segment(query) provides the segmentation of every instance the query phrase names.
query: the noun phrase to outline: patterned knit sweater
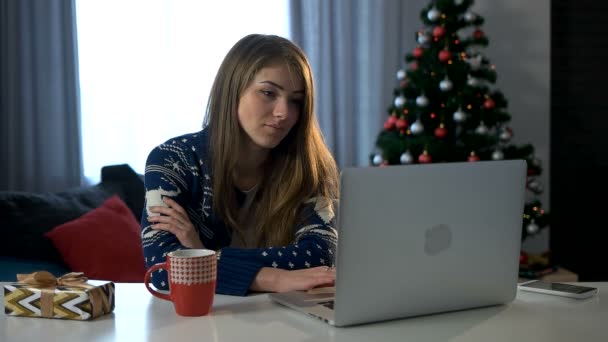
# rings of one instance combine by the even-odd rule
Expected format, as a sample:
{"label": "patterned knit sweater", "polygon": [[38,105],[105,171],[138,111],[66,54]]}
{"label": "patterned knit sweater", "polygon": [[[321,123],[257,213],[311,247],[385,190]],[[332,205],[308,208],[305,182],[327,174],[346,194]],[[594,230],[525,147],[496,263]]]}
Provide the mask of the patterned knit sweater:
{"label": "patterned knit sweater", "polygon": [[[337,242],[337,232],[335,226],[334,203],[324,198],[312,198],[302,203],[299,213],[303,223],[294,228],[295,240],[291,245],[266,248],[242,249],[229,247],[231,240],[231,233],[213,210],[213,189],[208,141],[208,128],[196,133],[183,135],[169,140],[153,149],[147,158],[145,172],[146,205],[141,220],[143,251],[147,268],[157,263],[164,262],[168,252],[185,248],[173,234],[165,231],[151,229],[147,217],[147,207],[153,205],[162,196],[167,196],[175,200],[186,210],[192,223],[198,231],[201,240],[206,249],[221,250],[221,256],[218,260],[217,293],[232,295],[246,295],[258,271],[263,267],[270,267],[293,270],[324,265],[333,266],[335,249]],[[166,290],[168,286],[167,274],[163,269],[152,274],[152,282],[156,288]]]}

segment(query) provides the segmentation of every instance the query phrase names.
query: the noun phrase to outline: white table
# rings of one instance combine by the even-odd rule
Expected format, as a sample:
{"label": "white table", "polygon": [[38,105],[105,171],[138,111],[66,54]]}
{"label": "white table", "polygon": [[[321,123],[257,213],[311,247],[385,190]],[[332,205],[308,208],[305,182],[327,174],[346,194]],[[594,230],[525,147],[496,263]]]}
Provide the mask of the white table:
{"label": "white table", "polygon": [[116,307],[112,314],[100,317],[92,321],[75,321],[52,319],[16,317],[0,314],[0,342],[25,341],[135,341],[283,341],[287,342],[304,341],[373,341],[560,341],[608,341],[608,283],[580,283],[600,288],[600,294],[586,301],[533,293],[519,292],[515,301],[507,305],[391,321],[344,328],[336,328],[314,319],[271,302],[265,294],[245,297],[216,296],[212,314],[204,317],[180,317],[175,314],[172,303],[152,297],[141,284],[121,284],[116,284]]}

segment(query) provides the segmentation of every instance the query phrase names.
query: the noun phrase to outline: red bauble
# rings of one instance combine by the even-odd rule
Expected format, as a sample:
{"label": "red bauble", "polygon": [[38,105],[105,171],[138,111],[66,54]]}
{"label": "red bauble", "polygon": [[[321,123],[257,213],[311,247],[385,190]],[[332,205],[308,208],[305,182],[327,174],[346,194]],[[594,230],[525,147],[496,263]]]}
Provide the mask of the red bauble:
{"label": "red bauble", "polygon": [[418,159],[419,163],[431,163],[432,161],[432,159],[430,155],[425,149],[423,153],[419,155]]}
{"label": "red bauble", "polygon": [[485,109],[491,109],[495,108],[496,105],[494,100],[490,98],[489,98],[485,100],[483,105]]}
{"label": "red bauble", "polygon": [[398,119],[394,116],[392,115],[385,121],[384,126],[385,130],[391,130],[395,127],[397,120]]}
{"label": "red bauble", "polygon": [[396,120],[396,128],[400,130],[404,130],[407,126],[407,121],[403,118],[398,118],[400,119]]}
{"label": "red bauble", "polygon": [[519,263],[521,265],[527,265],[528,263],[528,257],[527,253],[523,252],[520,252]]}
{"label": "red bauble", "polygon": [[480,158],[476,155],[474,151],[472,151],[469,156],[468,159],[469,162],[476,162],[480,160]]}
{"label": "red bauble", "polygon": [[423,49],[420,47],[416,47],[413,51],[413,53],[414,57],[419,58],[421,58],[423,54]]}
{"label": "red bauble", "polygon": [[439,59],[440,61],[445,63],[446,62],[451,58],[451,54],[449,50],[441,50],[439,53]]}
{"label": "red bauble", "polygon": [[439,127],[436,128],[434,132],[435,136],[441,139],[442,138],[446,137],[447,133],[447,129],[445,127],[443,123],[441,123]]}
{"label": "red bauble", "polygon": [[485,35],[483,31],[479,29],[476,29],[473,34],[473,35],[475,39],[480,39],[484,37]]}
{"label": "red bauble", "polygon": [[418,64],[417,62],[413,62],[411,65],[411,69],[415,71],[418,70],[419,65]]}
{"label": "red bauble", "polygon": [[433,36],[436,38],[440,38],[445,35],[446,30],[445,29],[443,26],[438,26],[433,29]]}

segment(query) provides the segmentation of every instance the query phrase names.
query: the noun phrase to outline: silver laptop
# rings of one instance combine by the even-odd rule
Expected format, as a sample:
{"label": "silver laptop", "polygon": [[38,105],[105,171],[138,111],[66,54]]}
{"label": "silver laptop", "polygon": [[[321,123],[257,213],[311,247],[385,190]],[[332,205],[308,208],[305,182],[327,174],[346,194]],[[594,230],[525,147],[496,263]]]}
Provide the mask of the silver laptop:
{"label": "silver laptop", "polygon": [[516,296],[525,192],[526,164],[523,160],[490,161],[342,169],[341,175],[341,193],[338,220],[339,239],[336,258],[336,278],[335,287],[284,293],[274,293],[269,296],[277,302],[321,319],[332,325],[343,326],[510,303]]}

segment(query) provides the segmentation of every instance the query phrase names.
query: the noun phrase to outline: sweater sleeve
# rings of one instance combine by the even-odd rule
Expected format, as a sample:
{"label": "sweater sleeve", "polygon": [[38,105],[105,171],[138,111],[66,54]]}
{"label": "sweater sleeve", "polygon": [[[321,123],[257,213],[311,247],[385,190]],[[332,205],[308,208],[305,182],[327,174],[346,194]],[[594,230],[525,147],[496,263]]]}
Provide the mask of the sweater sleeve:
{"label": "sweater sleeve", "polygon": [[335,202],[329,199],[321,197],[315,197],[305,202],[299,212],[300,224],[295,227],[295,242],[286,246],[251,249],[225,248],[221,249],[221,256],[218,263],[218,281],[216,291],[217,293],[233,295],[246,295],[260,268],[265,267],[270,267],[293,270],[325,265],[333,267],[338,235],[335,225],[335,217],[334,212]]}
{"label": "sweater sleeve", "polygon": [[[169,252],[185,248],[174,234],[166,231],[152,229],[147,217],[151,214],[147,209],[151,206],[164,205],[162,197],[170,197],[181,205],[191,215],[193,211],[189,205],[191,194],[193,165],[196,161],[187,153],[187,147],[178,142],[162,144],[153,149],[148,156],[144,176],[145,192],[145,206],[141,219],[143,253],[145,259],[146,267],[149,268],[155,264],[166,261],[166,256]],[[157,288],[163,290],[168,290],[167,272],[163,270],[158,270],[151,275],[152,284]],[[198,220],[192,220],[199,231],[199,235],[203,228],[196,224]]]}

